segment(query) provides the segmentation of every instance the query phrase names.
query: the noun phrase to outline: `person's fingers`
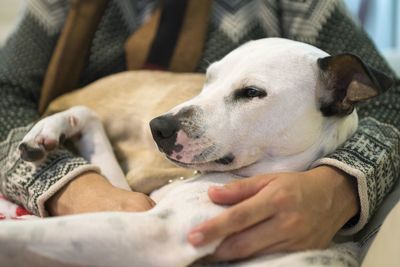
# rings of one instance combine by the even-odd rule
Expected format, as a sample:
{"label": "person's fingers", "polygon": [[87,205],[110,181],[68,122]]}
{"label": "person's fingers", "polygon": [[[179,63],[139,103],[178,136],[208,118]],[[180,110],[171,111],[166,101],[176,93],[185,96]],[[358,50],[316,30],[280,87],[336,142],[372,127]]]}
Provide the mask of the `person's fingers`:
{"label": "person's fingers", "polygon": [[[222,261],[243,259],[253,255],[263,250],[275,248],[278,244],[287,243],[288,233],[280,231],[280,220],[273,218],[271,218],[260,223],[242,232],[234,234],[223,241],[209,260],[216,261]],[[280,246],[279,247],[284,249],[284,247]]]}
{"label": "person's fingers", "polygon": [[317,249],[326,248],[329,243],[318,243],[318,238],[307,238],[311,235],[301,235],[294,239],[291,235],[291,227],[285,227],[281,220],[274,217],[244,231],[230,236],[221,243],[213,254],[204,259],[205,262],[216,262],[243,259],[252,256],[286,252],[290,252],[308,249]]}
{"label": "person's fingers", "polygon": [[265,194],[262,195],[258,194],[228,209],[216,217],[207,221],[196,227],[189,233],[188,240],[191,244],[196,246],[203,245],[225,236],[235,233],[269,218],[274,214],[275,210],[274,206],[268,204],[269,195]]}
{"label": "person's fingers", "polygon": [[254,195],[258,192],[264,187],[271,181],[273,180],[273,176],[265,176],[257,176],[253,177],[239,180],[229,183],[223,186],[211,186],[208,191],[209,196],[212,201],[217,204],[230,205],[235,204],[244,200]]}

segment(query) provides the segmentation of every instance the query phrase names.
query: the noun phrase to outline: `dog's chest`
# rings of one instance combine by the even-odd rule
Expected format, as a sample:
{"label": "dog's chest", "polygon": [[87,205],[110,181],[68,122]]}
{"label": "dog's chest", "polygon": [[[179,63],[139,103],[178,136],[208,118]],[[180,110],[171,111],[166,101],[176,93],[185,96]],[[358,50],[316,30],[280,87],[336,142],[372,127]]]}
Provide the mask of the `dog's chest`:
{"label": "dog's chest", "polygon": [[239,177],[228,173],[210,173],[208,174],[203,174],[195,176],[189,179],[183,180],[178,180],[166,185],[159,189],[151,193],[151,198],[157,202],[157,206],[162,206],[171,207],[170,204],[177,205],[187,205],[192,208],[194,203],[208,205],[212,204],[208,197],[207,191],[210,186],[221,186],[235,180]]}

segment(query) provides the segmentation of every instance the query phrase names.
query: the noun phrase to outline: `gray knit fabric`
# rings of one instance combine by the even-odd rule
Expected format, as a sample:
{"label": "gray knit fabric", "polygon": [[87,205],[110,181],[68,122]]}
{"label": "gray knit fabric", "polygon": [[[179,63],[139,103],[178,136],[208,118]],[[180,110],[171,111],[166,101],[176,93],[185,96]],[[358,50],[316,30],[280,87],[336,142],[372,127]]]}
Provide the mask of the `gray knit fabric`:
{"label": "gray knit fabric", "polygon": [[[0,187],[3,194],[37,214],[45,216],[44,202],[62,185],[82,172],[92,169],[84,159],[77,157],[62,149],[52,154],[46,161],[37,166],[24,163],[16,157],[16,147],[31,122],[38,118],[37,107],[41,83],[62,25],[59,21],[65,18],[67,1],[30,0],[27,11],[17,30],[10,38],[0,53]],[[198,71],[204,72],[210,62],[217,60],[244,42],[265,37],[279,36],[311,43],[333,54],[344,52],[351,52],[360,56],[370,65],[390,75],[394,75],[365,34],[351,21],[340,0],[321,1],[315,0],[300,1],[278,0],[214,0],[204,51],[198,66]],[[315,163],[335,166],[354,176],[358,183],[361,211],[358,221],[350,230],[354,232],[361,229],[393,186],[399,175],[400,120],[398,115],[400,108],[400,87],[397,86],[384,95],[359,107],[359,112],[361,119],[357,133],[333,154]],[[89,59],[82,75],[81,84],[83,86],[101,77],[125,70],[125,63],[123,45],[128,36],[147,18],[154,5],[154,1],[136,0],[116,0],[110,2],[97,30],[91,47]]]}

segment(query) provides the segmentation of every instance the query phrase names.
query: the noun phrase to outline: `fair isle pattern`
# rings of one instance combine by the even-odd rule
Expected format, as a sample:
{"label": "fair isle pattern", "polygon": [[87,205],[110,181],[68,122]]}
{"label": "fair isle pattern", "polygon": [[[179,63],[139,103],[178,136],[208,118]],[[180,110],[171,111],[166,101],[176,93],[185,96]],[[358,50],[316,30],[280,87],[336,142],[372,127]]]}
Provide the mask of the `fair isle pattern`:
{"label": "fair isle pattern", "polygon": [[69,5],[68,1],[64,0],[28,0],[27,10],[32,16],[47,32],[50,35],[57,33],[61,28],[66,17]]}
{"label": "fair isle pattern", "polygon": [[[212,8],[212,14],[210,22],[217,26],[219,30],[225,34],[232,42],[237,43],[246,36],[254,29],[256,25],[260,25],[263,29],[270,37],[275,36],[279,36],[279,23],[275,14],[276,12],[276,0],[250,0],[246,1],[238,0],[214,0]],[[130,31],[133,31],[145,21],[151,13],[154,8],[157,1],[155,0],[141,0],[137,1],[129,0],[121,0],[117,2],[123,14],[124,20]]]}
{"label": "fair isle pattern", "polygon": [[261,2],[256,9],[257,9],[257,15],[258,21],[260,25],[268,37],[279,37],[281,36],[281,32],[279,24],[280,23],[277,14],[277,9],[278,9],[276,0],[259,0],[257,1]]}
{"label": "fair isle pattern", "polygon": [[275,8],[274,1],[251,0],[247,1],[235,0],[236,1],[228,0],[221,0],[213,2],[213,11],[211,21],[214,25],[218,25],[219,30],[232,40],[235,44],[255,28],[255,26],[259,25],[263,26],[265,32],[269,34],[269,36],[279,36],[278,26],[278,22],[272,12]]}
{"label": "fair isle pattern", "polygon": [[283,21],[284,31],[288,38],[293,38],[305,42],[315,42],[322,27],[333,11],[339,6],[341,2],[336,0],[321,1],[309,0],[300,1],[290,0],[279,0],[283,13]]}
{"label": "fair isle pattern", "polygon": [[[398,129],[388,124],[382,123],[371,117],[368,117],[361,120],[359,124],[359,129],[351,139],[327,158],[323,158],[314,163],[313,167],[320,165],[330,165],[341,169],[357,179],[357,185],[360,198],[361,213],[358,221],[356,225],[348,225],[352,227],[342,230],[342,234],[352,234],[359,231],[367,223],[370,216],[374,214],[377,208],[385,196],[389,193],[395,182],[392,178],[400,173],[400,165],[396,165],[396,162],[400,162],[400,133]],[[381,177],[375,180],[368,177]]]}
{"label": "fair isle pattern", "polygon": [[[12,199],[15,203],[23,206],[34,213],[43,216],[47,215],[44,208],[37,205],[38,199],[54,184],[62,178],[68,173],[79,167],[88,164],[82,157],[76,157],[66,150],[58,149],[50,153],[46,159],[42,162],[34,163],[23,161],[20,157],[18,149],[18,145],[20,141],[32,125],[29,126],[17,128],[10,132],[6,140],[0,143],[0,170],[1,168],[0,179],[2,192],[7,198]],[[96,168],[91,168],[95,171],[99,170]],[[27,177],[33,177],[28,180]]]}
{"label": "fair isle pattern", "polygon": [[214,25],[214,24],[210,22],[208,36],[203,50],[203,54],[201,59],[197,67],[197,71],[201,72],[205,72],[208,66],[213,62],[220,59],[228,53],[234,49],[242,44],[251,40],[263,38],[267,36],[263,29],[258,25],[257,25],[250,31],[239,40],[237,42],[233,42],[229,37],[219,30],[218,25]]}
{"label": "fair isle pattern", "polygon": [[400,132],[393,126],[378,121],[372,118],[366,118],[361,120],[359,130],[352,138],[353,142],[348,142],[330,157],[342,161],[351,166],[355,162],[359,162],[358,169],[369,176],[381,177],[373,183],[368,183],[367,195],[371,197],[368,201],[377,204],[370,207],[369,214],[373,214],[378,205],[380,204],[384,197],[392,187],[395,181],[390,178],[400,172],[400,165],[394,163],[400,162]]}
{"label": "fair isle pattern", "polygon": [[[248,41],[268,37],[275,37],[280,36],[279,20],[276,14],[276,0],[258,0],[240,1],[214,0],[211,12],[210,21],[206,41],[201,60],[198,64],[197,71],[201,72],[205,72],[210,63],[220,59],[232,50]],[[236,18],[236,16],[241,13],[243,14]],[[245,7],[242,12],[241,7]]]}

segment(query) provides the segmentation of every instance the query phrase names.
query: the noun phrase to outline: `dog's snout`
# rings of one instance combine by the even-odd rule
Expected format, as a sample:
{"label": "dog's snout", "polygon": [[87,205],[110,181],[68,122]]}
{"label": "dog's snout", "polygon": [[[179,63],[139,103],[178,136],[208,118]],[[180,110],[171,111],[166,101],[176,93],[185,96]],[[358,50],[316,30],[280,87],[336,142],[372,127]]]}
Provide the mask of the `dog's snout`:
{"label": "dog's snout", "polygon": [[170,116],[161,116],[151,120],[150,125],[152,133],[154,138],[164,139],[169,138],[174,135],[177,131],[178,129],[178,125],[177,121]]}
{"label": "dog's snout", "polygon": [[174,145],[176,140],[176,136],[179,128],[179,122],[173,117],[169,115],[166,115],[155,118],[150,121],[150,126],[153,137],[160,149],[161,149],[168,154]]}

